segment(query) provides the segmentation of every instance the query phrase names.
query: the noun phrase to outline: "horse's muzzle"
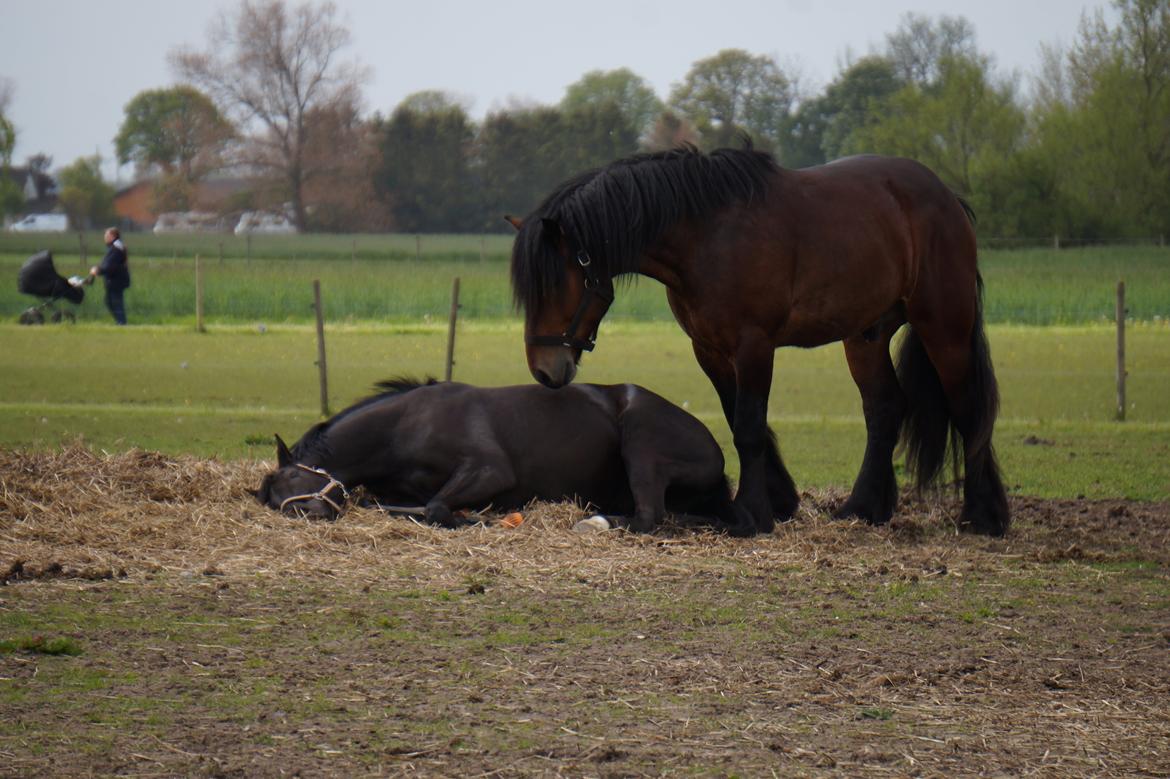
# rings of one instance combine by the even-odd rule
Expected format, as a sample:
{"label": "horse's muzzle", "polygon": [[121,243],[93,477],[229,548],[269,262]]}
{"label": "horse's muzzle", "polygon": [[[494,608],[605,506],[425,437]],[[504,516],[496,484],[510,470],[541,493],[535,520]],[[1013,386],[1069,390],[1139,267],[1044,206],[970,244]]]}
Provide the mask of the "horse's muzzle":
{"label": "horse's muzzle", "polygon": [[334,521],[339,515],[337,509],[329,502],[319,499],[310,498],[291,503],[281,508],[280,512],[290,516],[311,519]]}
{"label": "horse's muzzle", "polygon": [[559,349],[543,349],[549,358],[531,361],[530,367],[533,377],[543,386],[553,389],[558,389],[569,384],[574,380],[576,373],[576,365],[570,350],[566,348]]}

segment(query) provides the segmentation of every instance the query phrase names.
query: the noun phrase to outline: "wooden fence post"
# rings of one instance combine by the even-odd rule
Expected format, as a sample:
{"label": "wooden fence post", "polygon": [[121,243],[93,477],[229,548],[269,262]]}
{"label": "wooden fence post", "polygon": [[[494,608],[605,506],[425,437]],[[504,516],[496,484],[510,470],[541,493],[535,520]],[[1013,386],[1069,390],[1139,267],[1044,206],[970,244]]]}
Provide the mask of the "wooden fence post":
{"label": "wooden fence post", "polygon": [[1127,312],[1125,305],[1125,284],[1123,280],[1118,282],[1117,289],[1116,311],[1117,333],[1117,409],[1116,416],[1119,421],[1124,421],[1126,414],[1126,378],[1127,372],[1125,366],[1125,323]]}
{"label": "wooden fence post", "polygon": [[313,284],[316,321],[317,345],[317,363],[319,370],[320,394],[320,405],[322,417],[330,416],[328,400],[326,352],[324,337],[324,323],[322,301],[319,280],[314,279]]}
{"label": "wooden fence post", "polygon": [[460,277],[455,277],[453,281],[451,305],[449,321],[447,348],[445,372],[445,381],[450,382],[452,379],[454,359],[454,348],[456,327],[459,305],[459,299]]}
{"label": "wooden fence post", "polygon": [[199,254],[196,254],[194,263],[195,271],[195,293],[196,315],[196,328],[197,332],[201,333],[205,332],[204,322],[203,299],[203,281],[201,269],[201,258]]}

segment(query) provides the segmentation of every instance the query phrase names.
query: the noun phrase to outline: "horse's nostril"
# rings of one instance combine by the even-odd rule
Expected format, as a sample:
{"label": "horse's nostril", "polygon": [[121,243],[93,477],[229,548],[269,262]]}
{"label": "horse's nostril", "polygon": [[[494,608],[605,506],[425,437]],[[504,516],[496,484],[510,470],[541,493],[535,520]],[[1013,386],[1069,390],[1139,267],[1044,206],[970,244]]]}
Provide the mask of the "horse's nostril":
{"label": "horse's nostril", "polygon": [[533,372],[533,374],[537,381],[546,387],[553,388],[557,386],[549,375],[543,370],[538,369]]}

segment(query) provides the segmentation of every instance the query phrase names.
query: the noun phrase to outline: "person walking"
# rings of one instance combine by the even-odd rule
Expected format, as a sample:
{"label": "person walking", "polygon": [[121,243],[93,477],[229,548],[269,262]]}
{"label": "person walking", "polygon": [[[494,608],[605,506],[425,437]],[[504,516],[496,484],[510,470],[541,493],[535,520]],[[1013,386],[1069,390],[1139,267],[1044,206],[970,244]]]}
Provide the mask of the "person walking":
{"label": "person walking", "polygon": [[100,264],[91,268],[90,277],[104,276],[106,305],[118,325],[125,325],[127,321],[124,304],[124,292],[131,284],[128,263],[128,253],[116,226],[106,229],[104,237],[107,251]]}

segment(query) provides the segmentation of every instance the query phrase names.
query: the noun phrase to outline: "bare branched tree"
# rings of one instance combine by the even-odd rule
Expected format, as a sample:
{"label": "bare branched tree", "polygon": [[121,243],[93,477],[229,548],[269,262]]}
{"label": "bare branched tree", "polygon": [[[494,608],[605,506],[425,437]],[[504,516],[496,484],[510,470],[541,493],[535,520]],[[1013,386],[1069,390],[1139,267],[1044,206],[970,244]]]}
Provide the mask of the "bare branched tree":
{"label": "bare branched tree", "polygon": [[171,62],[180,77],[202,87],[240,127],[254,129],[245,147],[243,163],[279,178],[292,204],[293,218],[300,229],[306,226],[306,184],[315,174],[307,148],[311,136],[307,120],[313,113],[358,104],[366,70],[354,63],[339,61],[340,52],[350,43],[350,31],[336,20],[336,6],[331,2],[290,6],[282,0],[243,0],[233,12],[222,12],[209,31],[207,50],[200,52],[183,49],[172,52]]}

